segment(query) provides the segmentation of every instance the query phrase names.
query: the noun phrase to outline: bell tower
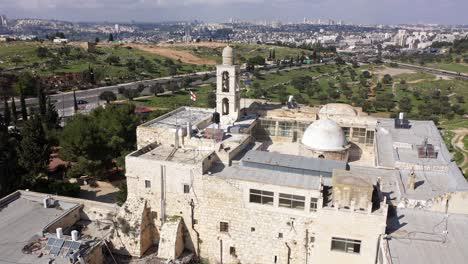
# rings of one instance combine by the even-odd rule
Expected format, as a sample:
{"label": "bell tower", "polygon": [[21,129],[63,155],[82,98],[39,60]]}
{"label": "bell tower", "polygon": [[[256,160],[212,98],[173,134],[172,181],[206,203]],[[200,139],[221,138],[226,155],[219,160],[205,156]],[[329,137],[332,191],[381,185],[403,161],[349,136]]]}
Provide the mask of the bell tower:
{"label": "bell tower", "polygon": [[220,115],[222,124],[230,124],[234,122],[239,118],[240,106],[240,84],[239,80],[240,76],[240,68],[238,65],[234,65],[234,51],[229,45],[223,50],[222,57],[223,55],[222,64],[217,66],[217,71],[216,110]]}

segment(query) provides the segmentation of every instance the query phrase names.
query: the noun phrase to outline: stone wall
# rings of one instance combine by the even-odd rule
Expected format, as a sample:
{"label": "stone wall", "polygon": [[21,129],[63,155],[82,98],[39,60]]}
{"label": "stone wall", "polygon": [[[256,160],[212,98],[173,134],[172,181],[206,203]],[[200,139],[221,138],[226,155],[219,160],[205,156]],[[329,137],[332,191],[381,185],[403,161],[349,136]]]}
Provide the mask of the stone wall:
{"label": "stone wall", "polygon": [[[213,175],[202,175],[202,164],[191,165],[144,159],[128,156],[127,161],[127,179],[129,196],[135,197],[131,201],[147,202],[149,207],[158,215],[153,220],[159,232],[164,225],[165,220],[174,217],[182,217],[188,229],[184,233],[185,249],[198,253],[203,258],[209,259],[211,263],[303,263],[344,263],[339,261],[349,257],[352,263],[373,263],[376,257],[378,236],[385,231],[386,216],[339,211],[323,212],[327,209],[318,208],[318,212],[310,212],[310,197],[319,198],[319,207],[322,202],[319,190],[310,190],[228,179]],[[347,238],[362,240],[362,253],[355,256],[348,253],[330,251],[331,237],[336,235]],[[279,193],[298,195],[306,197],[304,210],[284,208],[278,206]],[[273,205],[254,204],[249,202],[249,192],[250,188],[275,192],[275,201]],[[310,235],[315,233],[319,242],[313,247],[310,243]],[[228,232],[220,232],[220,222],[228,223]],[[151,188],[145,188],[145,180],[151,180]],[[184,194],[184,185],[189,185],[189,192]],[[339,262],[329,262],[328,259],[334,259]],[[161,174],[165,175],[162,181]]]}

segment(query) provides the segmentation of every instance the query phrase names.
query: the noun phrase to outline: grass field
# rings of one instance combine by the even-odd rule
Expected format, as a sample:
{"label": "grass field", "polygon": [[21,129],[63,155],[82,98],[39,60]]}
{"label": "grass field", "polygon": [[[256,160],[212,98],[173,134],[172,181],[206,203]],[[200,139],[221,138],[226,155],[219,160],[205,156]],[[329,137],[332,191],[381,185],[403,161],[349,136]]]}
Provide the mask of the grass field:
{"label": "grass field", "polygon": [[[63,73],[69,73],[82,72],[92,67],[102,79],[129,80],[134,80],[148,78],[156,78],[170,75],[170,68],[176,68],[176,74],[190,73],[198,71],[204,71],[212,69],[212,67],[201,65],[194,65],[171,60],[169,64],[167,58],[137,49],[116,46],[114,47],[98,47],[95,53],[89,53],[79,47],[72,45],[66,45],[69,50],[67,54],[62,54],[63,45],[55,45],[51,43],[27,42],[0,43],[0,67],[5,69],[17,67],[25,67],[24,71],[35,71],[38,75],[48,76]],[[38,47],[44,47],[48,49],[47,56],[39,57],[37,51]],[[105,60],[111,56],[118,56],[119,62],[110,64]],[[136,68],[130,71],[127,64],[130,60],[136,62]],[[143,68],[142,64],[143,60],[146,64]]]}
{"label": "grass field", "polygon": [[466,63],[431,63],[426,65],[428,67],[436,68],[438,69],[456,72],[464,73],[468,73],[468,64]]}
{"label": "grass field", "polygon": [[183,106],[208,107],[207,102],[207,98],[208,94],[215,91],[215,88],[211,85],[203,85],[191,89],[191,91],[195,92],[197,96],[197,101],[193,102],[190,99],[189,91],[182,90],[178,91],[173,94],[167,94],[156,96],[148,97],[141,99],[136,99],[134,102],[138,105],[155,108],[163,109],[167,109],[171,110]]}

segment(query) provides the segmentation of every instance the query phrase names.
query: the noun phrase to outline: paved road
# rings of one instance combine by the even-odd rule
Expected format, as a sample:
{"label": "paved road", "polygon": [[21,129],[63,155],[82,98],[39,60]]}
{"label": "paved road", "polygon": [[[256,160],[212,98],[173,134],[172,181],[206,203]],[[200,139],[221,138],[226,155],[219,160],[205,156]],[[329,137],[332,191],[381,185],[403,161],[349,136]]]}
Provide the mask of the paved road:
{"label": "paved road", "polygon": [[[148,87],[156,83],[164,84],[170,81],[188,76],[202,78],[206,73],[212,77],[213,77],[216,71],[208,71],[206,72],[199,72],[191,74],[179,75],[171,77],[164,77],[155,79],[125,83],[111,86],[108,86],[85,90],[75,91],[77,100],[84,100],[88,102],[88,104],[79,106],[81,110],[89,111],[105,103],[104,101],[99,100],[99,95],[105,91],[110,91],[117,93],[120,87],[135,89],[137,88],[139,84],[143,84]],[[51,95],[50,96],[55,105],[58,112],[61,117],[69,117],[74,115],[74,103],[73,92],[66,92]],[[303,69],[323,65],[325,64],[313,64],[309,65],[305,65],[288,67],[281,69],[275,68],[264,70],[259,73],[263,74],[272,73],[278,71],[285,71]],[[36,98],[28,98],[25,103],[29,106],[36,106],[38,102]],[[149,88],[147,88],[141,93],[146,94],[150,94]],[[213,82],[216,80],[212,78],[206,82]],[[20,102],[16,100],[17,107],[19,106]],[[0,104],[0,109],[3,110],[3,104]],[[242,70],[243,73],[246,70]]]}
{"label": "paved road", "polygon": [[387,63],[394,63],[398,65],[399,67],[404,68],[422,71],[428,73],[440,75],[467,80],[468,80],[468,74],[461,73],[432,68],[421,66],[410,64],[403,63],[391,61],[384,61]]}

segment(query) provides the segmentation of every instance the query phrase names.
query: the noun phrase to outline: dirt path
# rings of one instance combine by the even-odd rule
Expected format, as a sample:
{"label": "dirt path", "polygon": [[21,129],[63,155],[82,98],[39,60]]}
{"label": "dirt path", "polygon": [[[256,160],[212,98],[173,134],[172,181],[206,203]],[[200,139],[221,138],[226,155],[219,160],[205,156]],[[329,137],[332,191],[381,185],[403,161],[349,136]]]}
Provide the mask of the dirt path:
{"label": "dirt path", "polygon": [[216,61],[204,59],[194,55],[188,51],[177,50],[154,45],[132,44],[128,44],[128,46],[142,50],[151,53],[159,55],[170,58],[176,60],[180,60],[185,63],[193,64],[198,65],[216,65]]}
{"label": "dirt path", "polygon": [[[124,44],[125,47],[130,47],[142,50],[150,53],[155,54],[175,60],[179,60],[185,63],[199,65],[216,65],[216,61],[206,59],[196,56],[188,51],[179,50],[171,49],[169,45],[175,46],[176,44],[151,45],[142,44],[128,43],[130,44]],[[99,44],[99,46],[112,46],[116,44]],[[183,44],[186,45],[191,45],[189,44]],[[220,42],[215,45],[220,44]]]}
{"label": "dirt path", "polygon": [[462,153],[464,157],[464,159],[463,163],[458,166],[461,168],[465,167],[468,163],[468,150],[465,150],[464,147],[463,138],[466,136],[468,136],[468,129],[464,128],[460,128],[462,129],[458,129],[452,130],[455,134],[451,141],[452,146]]}

